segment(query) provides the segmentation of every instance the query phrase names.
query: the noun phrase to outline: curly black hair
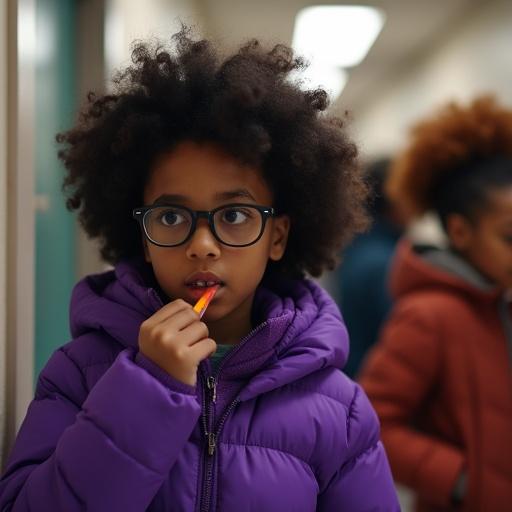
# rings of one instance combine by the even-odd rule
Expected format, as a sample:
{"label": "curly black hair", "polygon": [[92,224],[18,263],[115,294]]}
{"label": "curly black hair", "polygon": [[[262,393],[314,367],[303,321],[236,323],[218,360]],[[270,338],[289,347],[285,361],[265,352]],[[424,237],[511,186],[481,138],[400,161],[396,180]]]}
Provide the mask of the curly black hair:
{"label": "curly black hair", "polygon": [[278,264],[279,270],[293,276],[318,275],[326,268],[333,268],[337,262],[337,254],[355,232],[366,228],[367,218],[364,206],[366,187],[361,175],[357,148],[345,132],[345,119],[327,116],[328,97],[323,89],[302,90],[300,81],[292,76],[305,68],[306,63],[286,46],[278,45],[265,51],[257,40],[252,40],[240,47],[236,53],[223,59],[211,40],[195,40],[187,26],[172,37],[170,47],[148,42],[136,42],[132,54],[132,64],[114,76],[114,93],[98,97],[91,92],[75,127],[57,135],[57,141],[65,146],[58,152],[67,170],[63,185],[69,210],[79,210],[79,220],[90,238],[99,238],[102,258],[113,265],[122,259],[136,257],[143,252],[138,224],[130,217],[132,209],[143,204],[143,190],[157,158],[185,140],[214,143],[242,162],[259,168],[274,194],[277,211],[290,215],[292,226],[285,255]]}

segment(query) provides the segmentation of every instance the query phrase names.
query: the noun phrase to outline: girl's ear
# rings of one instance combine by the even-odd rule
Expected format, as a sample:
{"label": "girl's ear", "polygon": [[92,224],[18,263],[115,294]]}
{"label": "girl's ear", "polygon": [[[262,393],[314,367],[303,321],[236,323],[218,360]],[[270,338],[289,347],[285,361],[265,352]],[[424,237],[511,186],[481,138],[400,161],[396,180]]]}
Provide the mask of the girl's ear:
{"label": "girl's ear", "polygon": [[473,235],[473,227],[469,220],[462,215],[458,214],[452,214],[447,217],[446,223],[447,225],[447,233],[450,241],[454,248],[461,252],[465,252],[471,244]]}
{"label": "girl's ear", "polygon": [[272,219],[272,226],[271,243],[269,256],[271,260],[276,261],[280,260],[283,256],[286,248],[290,226],[290,218],[286,215],[281,215]]}

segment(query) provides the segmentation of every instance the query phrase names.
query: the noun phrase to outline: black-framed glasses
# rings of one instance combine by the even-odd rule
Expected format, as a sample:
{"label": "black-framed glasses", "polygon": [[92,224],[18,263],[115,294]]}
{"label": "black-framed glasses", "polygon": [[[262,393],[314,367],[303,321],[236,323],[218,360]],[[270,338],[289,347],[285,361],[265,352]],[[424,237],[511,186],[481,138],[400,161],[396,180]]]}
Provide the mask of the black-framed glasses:
{"label": "black-framed glasses", "polygon": [[203,218],[207,219],[212,234],[222,244],[234,247],[245,247],[256,243],[262,236],[268,218],[278,216],[274,208],[258,205],[235,203],[221,206],[210,211],[195,210],[179,205],[153,205],[133,209],[133,216],[139,223],[149,241],[158,246],[165,247],[174,247],[186,243],[192,236],[196,229],[198,219]]}

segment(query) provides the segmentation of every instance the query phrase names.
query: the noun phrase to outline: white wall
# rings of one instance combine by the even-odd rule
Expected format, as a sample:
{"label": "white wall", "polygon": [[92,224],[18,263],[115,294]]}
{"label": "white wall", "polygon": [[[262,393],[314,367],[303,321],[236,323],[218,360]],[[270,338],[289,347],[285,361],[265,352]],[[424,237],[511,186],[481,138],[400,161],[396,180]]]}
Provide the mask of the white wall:
{"label": "white wall", "polygon": [[482,1],[479,7],[473,11],[438,42],[421,59],[416,61],[400,74],[382,86],[381,93],[369,99],[364,109],[355,113],[354,130],[365,154],[371,157],[397,150],[402,146],[410,125],[423,116],[431,113],[432,109],[452,99],[465,101],[482,92],[495,92],[500,100],[512,107],[512,61],[510,55],[512,48],[512,2],[508,0]]}

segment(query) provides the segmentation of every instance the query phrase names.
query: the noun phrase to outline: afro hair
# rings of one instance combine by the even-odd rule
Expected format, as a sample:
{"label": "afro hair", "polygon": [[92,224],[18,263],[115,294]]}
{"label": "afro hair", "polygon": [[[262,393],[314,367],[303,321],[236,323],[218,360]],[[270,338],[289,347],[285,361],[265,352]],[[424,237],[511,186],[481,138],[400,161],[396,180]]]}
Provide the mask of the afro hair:
{"label": "afro hair", "polygon": [[114,264],[122,259],[141,256],[143,250],[138,226],[131,216],[132,209],[143,204],[143,190],[157,158],[185,140],[214,143],[242,162],[258,167],[274,194],[276,209],[290,216],[292,226],[285,255],[277,265],[281,271],[293,276],[318,275],[326,268],[334,268],[340,250],[356,232],[365,228],[367,221],[364,204],[367,191],[359,165],[357,148],[346,134],[345,119],[327,115],[328,97],[323,89],[306,90],[297,76],[307,65],[286,46],[278,45],[266,50],[257,40],[252,40],[224,59],[211,41],[193,39],[190,29],[182,27],[181,31],[173,36],[169,47],[159,43],[137,42],[132,51],[132,64],[114,76],[114,92],[99,97],[90,92],[75,127],[56,136],[63,146],[58,154],[67,169],[63,185],[69,210],[78,210],[80,222],[90,238],[99,238],[101,254],[105,261]]}

